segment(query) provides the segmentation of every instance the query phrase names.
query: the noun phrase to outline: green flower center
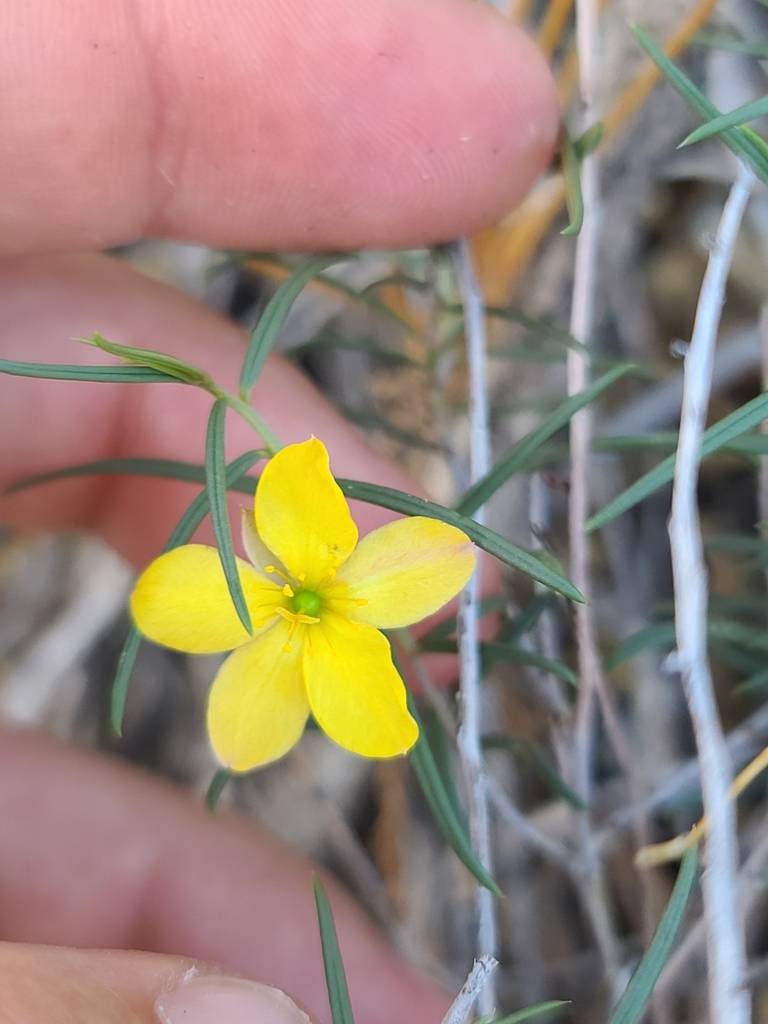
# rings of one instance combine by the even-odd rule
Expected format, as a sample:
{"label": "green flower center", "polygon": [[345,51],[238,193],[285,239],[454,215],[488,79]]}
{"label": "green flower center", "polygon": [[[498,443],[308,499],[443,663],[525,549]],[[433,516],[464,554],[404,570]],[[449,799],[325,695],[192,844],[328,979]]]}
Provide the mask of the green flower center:
{"label": "green flower center", "polygon": [[292,597],[292,605],[294,613],[316,617],[320,610],[322,603],[320,596],[315,592],[308,590],[300,590]]}

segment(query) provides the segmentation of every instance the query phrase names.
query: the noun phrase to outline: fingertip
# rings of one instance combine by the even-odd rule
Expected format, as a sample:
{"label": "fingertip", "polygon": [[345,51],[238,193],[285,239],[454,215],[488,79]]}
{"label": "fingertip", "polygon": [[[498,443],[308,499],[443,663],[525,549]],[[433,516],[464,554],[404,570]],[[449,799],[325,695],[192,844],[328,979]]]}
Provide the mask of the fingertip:
{"label": "fingertip", "polygon": [[216,975],[204,975],[187,978],[173,991],[162,993],[154,1005],[159,1024],[278,1024],[310,1024],[309,1019],[284,992],[273,987],[248,980]]}
{"label": "fingertip", "polygon": [[[553,78],[542,54],[523,31],[485,5],[464,0],[392,0],[374,5],[338,1],[325,5],[303,5],[302,68],[311,69],[287,78],[293,100],[289,106],[280,96],[273,102],[274,142],[253,136],[252,104],[243,88],[227,117],[233,127],[227,152],[230,176],[226,194],[237,197],[208,211],[198,198],[212,191],[218,171],[208,156],[216,140],[210,135],[213,119],[198,119],[199,134],[187,148],[186,188],[177,189],[154,228],[162,234],[212,239],[221,244],[248,246],[253,240],[256,223],[262,245],[313,248],[399,247],[442,242],[493,224],[520,200],[550,160],[559,131],[559,107]],[[264,31],[279,34],[286,8],[268,6]]]}

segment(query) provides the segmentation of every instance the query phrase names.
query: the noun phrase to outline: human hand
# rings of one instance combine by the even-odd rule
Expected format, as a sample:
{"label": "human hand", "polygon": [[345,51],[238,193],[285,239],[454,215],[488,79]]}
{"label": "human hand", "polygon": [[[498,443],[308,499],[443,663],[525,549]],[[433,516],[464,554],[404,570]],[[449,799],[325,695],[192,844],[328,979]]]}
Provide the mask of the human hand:
{"label": "human hand", "polygon": [[[165,236],[230,247],[312,249],[399,245],[445,240],[492,221],[518,199],[548,158],[558,128],[554,94],[546,69],[527,40],[480,5],[459,0],[361,2],[297,0],[227,5],[148,0],[125,4],[16,0],[4,23],[15,26],[0,69],[4,129],[0,149],[0,354],[10,358],[71,362],[69,339],[98,330],[120,342],[162,347],[214,372],[225,386],[237,377],[243,333],[189,300],[102,255],[81,254],[144,237]],[[243,823],[211,821],[160,785],[23,737],[8,735],[0,747],[5,835],[0,837],[0,920],[4,938],[15,941],[184,953],[280,985],[322,1019],[326,1012],[307,865]],[[14,443],[0,450],[0,488],[19,475],[119,454],[199,460],[208,400],[191,388],[140,388],[4,379],[0,409]],[[154,996],[184,972],[186,964],[128,953],[105,962],[102,954],[7,948],[0,955],[3,994],[23,1021],[150,1021]],[[190,498],[187,488],[166,481],[75,479],[3,503],[3,522],[26,527],[94,530],[139,565],[157,552]],[[296,370],[277,358],[268,363],[254,394],[255,405],[283,440],[296,441],[313,431],[331,447],[336,472],[414,491],[414,483],[367,448]],[[401,966],[340,892],[333,895],[359,1020],[439,1020],[445,1000]],[[247,428],[232,421],[232,451],[254,446]],[[378,525],[386,513],[364,506],[358,516],[363,533]]]}

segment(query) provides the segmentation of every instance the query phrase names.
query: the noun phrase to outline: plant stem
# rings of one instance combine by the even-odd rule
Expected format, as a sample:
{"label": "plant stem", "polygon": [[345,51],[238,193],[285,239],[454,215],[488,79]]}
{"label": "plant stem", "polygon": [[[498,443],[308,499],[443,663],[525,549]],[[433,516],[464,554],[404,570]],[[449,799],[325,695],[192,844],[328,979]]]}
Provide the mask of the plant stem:
{"label": "plant stem", "polygon": [[707,581],[697,501],[699,455],[711,388],[715,347],[728,275],[742,219],[754,182],[753,173],[741,164],[725,204],[700,291],[693,333],[685,361],[684,388],[669,529],[674,582],[677,659],[694,728],[700,765],[704,807],[710,825],[706,849],[707,868],[703,876],[704,914],[709,969],[708,978],[711,1020],[733,1024],[749,1024],[751,997],[744,984],[747,966],[744,937],[739,912],[736,877],[738,862],[735,809],[729,795],[732,768],[719,716],[707,655]]}
{"label": "plant stem", "polygon": [[283,446],[279,439],[272,431],[263,419],[249,403],[240,398],[222,390],[214,384],[209,390],[214,397],[220,399],[250,425],[260,436],[270,456],[280,450]]}
{"label": "plant stem", "polygon": [[[458,734],[458,747],[469,795],[470,831],[476,854],[487,871],[492,874],[491,834],[485,762],[481,742],[481,666],[479,648],[478,608],[480,589],[479,568],[477,568],[462,594],[461,603],[459,637],[460,672],[459,700],[461,711],[461,723]],[[484,305],[475,276],[469,244],[461,239],[452,248],[464,309],[469,381],[470,448],[470,483],[474,483],[488,472],[491,463],[486,375],[486,339]],[[478,956],[495,957],[497,944],[495,897],[486,887],[477,886],[478,925]],[[494,986],[489,982],[481,990],[479,1000],[480,1015],[491,1014],[495,1007]],[[482,523],[482,509],[475,516]]]}

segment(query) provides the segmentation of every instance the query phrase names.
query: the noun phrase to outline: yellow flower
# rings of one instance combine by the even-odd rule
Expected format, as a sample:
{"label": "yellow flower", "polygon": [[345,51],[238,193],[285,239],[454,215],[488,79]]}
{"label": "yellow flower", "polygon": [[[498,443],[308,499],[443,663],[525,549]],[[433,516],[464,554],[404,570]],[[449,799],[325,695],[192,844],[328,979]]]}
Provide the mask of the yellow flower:
{"label": "yellow flower", "polygon": [[405,687],[392,661],[389,643],[379,629],[407,626],[435,612],[464,586],[474,567],[474,548],[461,530],[430,518],[412,517],[392,522],[358,540],[358,532],[342,492],[330,471],[327,449],[315,438],[283,448],[266,464],[256,491],[254,510],[243,510],[243,542],[251,564],[238,559],[238,570],[254,629],[252,637],[242,626],[232,603],[216,549],[201,545],[185,545],[159,556],[141,575],[131,596],[131,611],[139,632],[154,642],[188,653],[211,653],[234,650],[221,667],[210,692],[207,720],[212,747],[220,761],[232,771],[244,772],[282,757],[300,739],[310,711],[324,732],[339,745],[363,757],[386,758],[403,754],[415,743],[419,731],[407,709]]}

